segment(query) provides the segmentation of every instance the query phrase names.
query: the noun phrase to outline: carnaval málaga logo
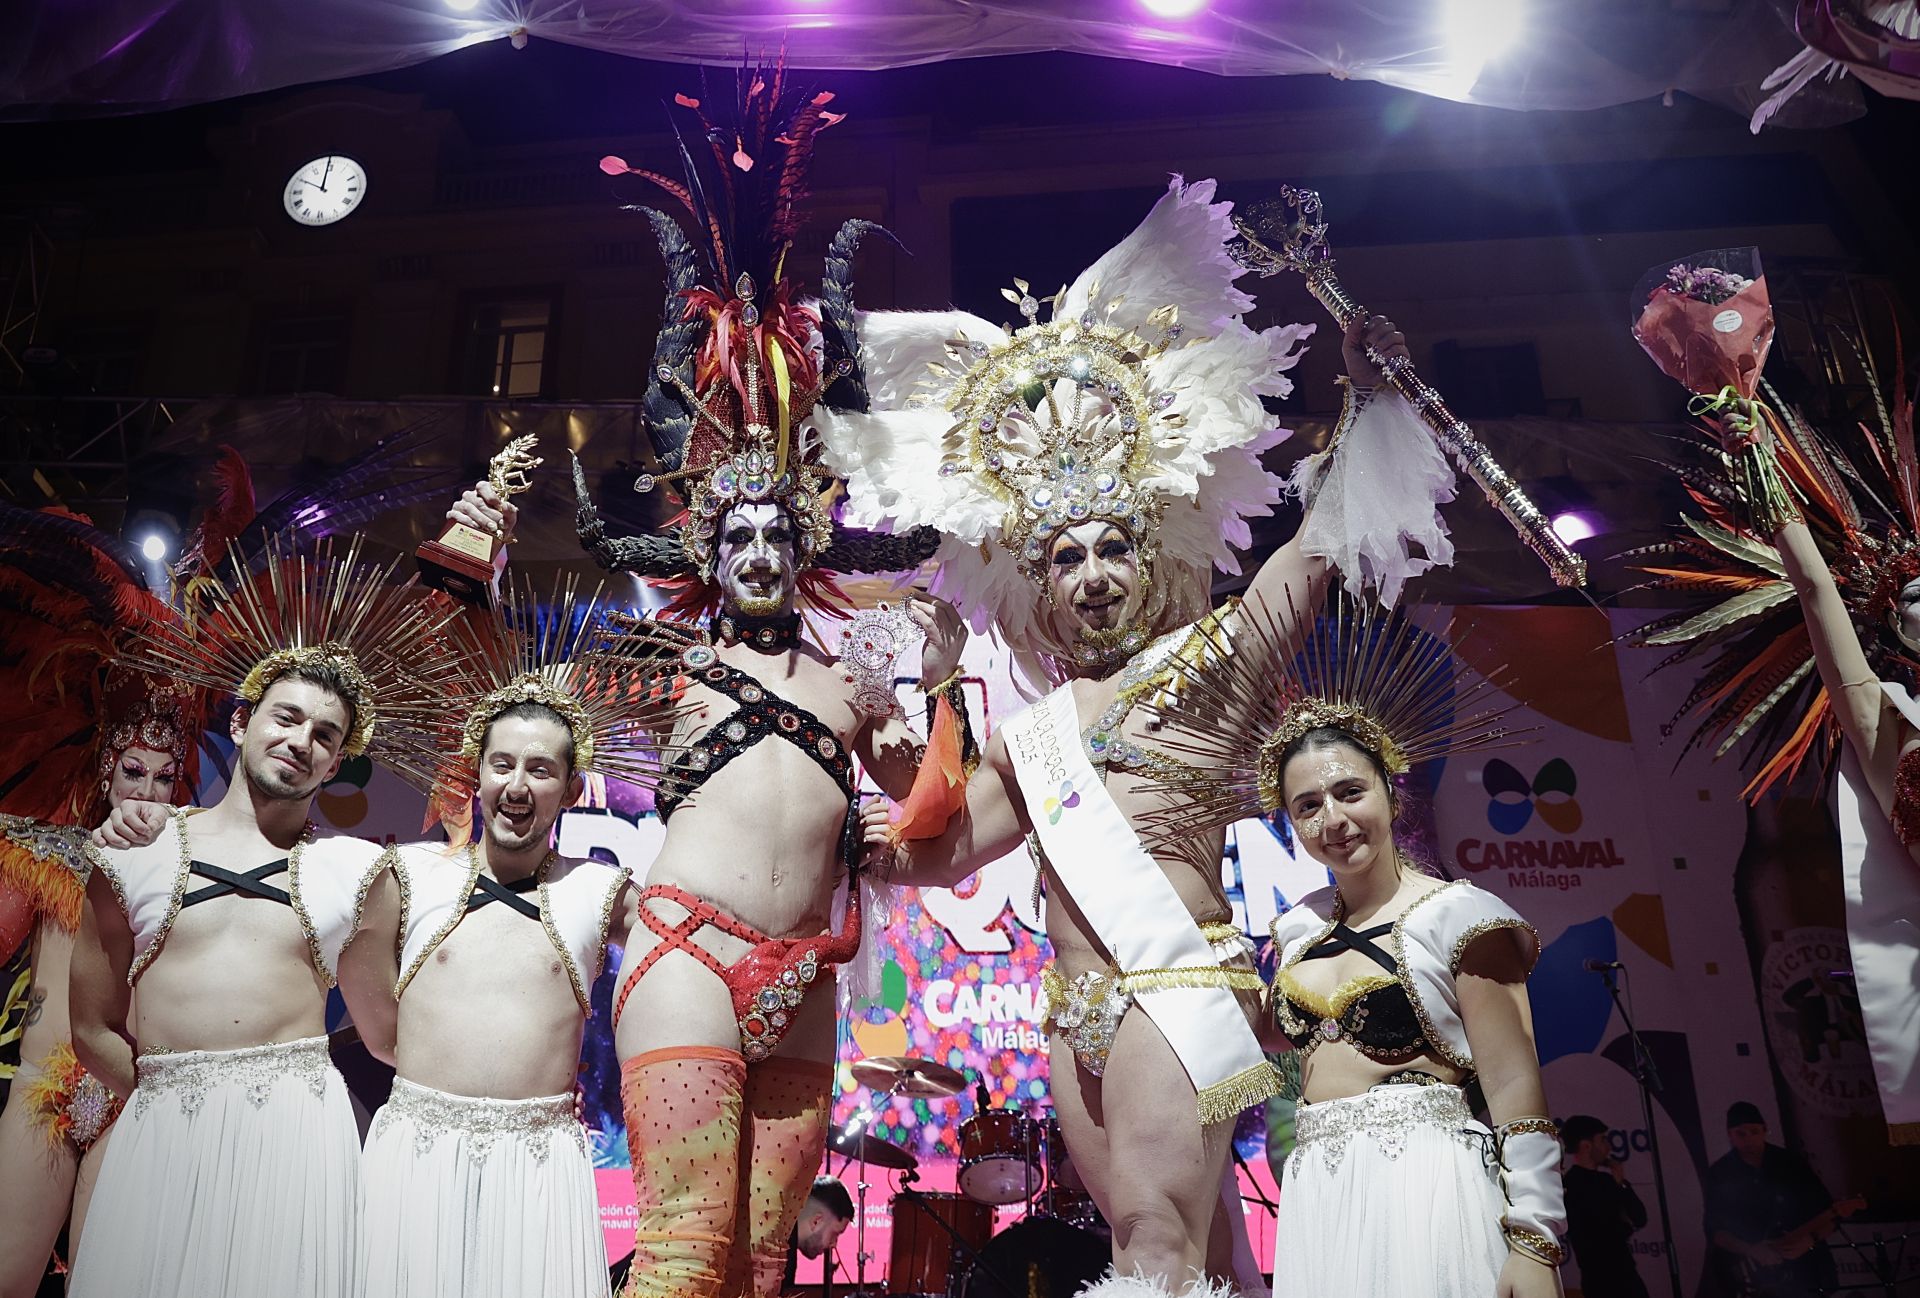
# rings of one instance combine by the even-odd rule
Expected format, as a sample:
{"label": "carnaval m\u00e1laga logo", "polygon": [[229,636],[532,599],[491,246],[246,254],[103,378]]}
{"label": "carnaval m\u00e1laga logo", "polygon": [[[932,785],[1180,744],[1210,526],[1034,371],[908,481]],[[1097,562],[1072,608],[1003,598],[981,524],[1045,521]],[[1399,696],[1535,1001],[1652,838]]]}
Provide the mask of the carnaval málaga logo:
{"label": "carnaval m\u00e1laga logo", "polygon": [[[1456,848],[1456,863],[1463,869],[1474,873],[1492,868],[1508,869],[1508,886],[1568,889],[1581,886],[1580,871],[1624,864],[1611,838],[1573,839],[1586,821],[1577,796],[1578,778],[1572,764],[1558,756],[1543,764],[1531,779],[1507,761],[1496,759],[1487,763],[1481,781],[1489,799],[1486,820],[1499,839],[1464,838]],[[1518,837],[1529,829],[1551,832],[1555,837]]]}

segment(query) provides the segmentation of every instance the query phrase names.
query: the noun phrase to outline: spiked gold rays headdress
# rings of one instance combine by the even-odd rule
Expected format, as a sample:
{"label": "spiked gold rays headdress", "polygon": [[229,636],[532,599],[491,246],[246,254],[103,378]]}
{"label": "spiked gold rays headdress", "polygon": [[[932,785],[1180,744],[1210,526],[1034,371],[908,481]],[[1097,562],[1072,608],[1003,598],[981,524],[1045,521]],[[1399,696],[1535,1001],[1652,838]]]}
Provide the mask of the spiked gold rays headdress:
{"label": "spiked gold rays headdress", "polygon": [[422,724],[443,706],[443,686],[452,671],[442,632],[459,607],[418,587],[414,578],[396,583],[397,556],[383,564],[363,557],[358,535],[339,553],[330,537],[306,547],[289,534],[270,540],[257,567],[233,557],[226,576],[199,582],[187,613],[149,616],[133,628],[133,642],[122,658],[129,666],[189,684],[232,693],[250,706],[258,704],[275,681],[304,667],[329,667],[343,684],[354,722],[342,748],[346,756],[368,755],[392,767],[405,759],[386,737],[411,724]]}
{"label": "spiked gold rays headdress", "polygon": [[446,687],[436,725],[416,729],[407,739],[430,778],[421,786],[439,798],[470,796],[476,784],[486,731],[501,714],[525,702],[543,705],[561,716],[571,736],[574,768],[652,789],[675,749],[667,742],[676,720],[686,711],[676,688],[677,659],[661,644],[629,634],[609,617],[598,584],[583,597],[573,576],[560,577],[545,600],[537,596],[531,583],[515,575],[497,609],[487,614],[476,610],[449,630],[455,674]]}
{"label": "spiked gold rays headdress", "polygon": [[1305,621],[1289,598],[1285,624],[1266,606],[1250,601],[1237,618],[1218,627],[1201,624],[1209,643],[1191,645],[1182,655],[1192,657],[1177,696],[1147,705],[1164,727],[1157,746],[1189,763],[1187,769],[1149,781],[1147,789],[1163,803],[1141,819],[1151,844],[1166,849],[1233,822],[1283,809],[1282,767],[1288,747],[1313,730],[1328,727],[1343,731],[1380,760],[1390,776],[1402,775],[1413,766],[1460,752],[1509,745],[1516,733],[1501,722],[1516,704],[1484,697],[1498,691],[1494,682],[1466,671],[1442,639],[1420,629],[1403,613],[1356,601],[1341,589],[1328,612],[1302,633],[1291,632]]}

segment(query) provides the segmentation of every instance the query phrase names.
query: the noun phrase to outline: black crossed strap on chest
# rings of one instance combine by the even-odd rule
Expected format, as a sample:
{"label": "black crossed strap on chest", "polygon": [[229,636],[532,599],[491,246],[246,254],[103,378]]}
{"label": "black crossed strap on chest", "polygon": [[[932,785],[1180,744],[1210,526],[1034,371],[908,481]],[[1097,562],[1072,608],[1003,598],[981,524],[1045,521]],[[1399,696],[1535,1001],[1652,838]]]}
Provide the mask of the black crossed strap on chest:
{"label": "black crossed strap on chest", "polygon": [[477,887],[468,900],[467,909],[469,913],[498,899],[523,915],[536,920],[541,920],[541,911],[538,905],[527,900],[524,894],[536,890],[539,885],[538,875],[530,875],[504,884],[485,874],[476,875]]}
{"label": "black crossed strap on chest", "polygon": [[189,861],[189,873],[211,880],[210,885],[182,895],[182,908],[223,896],[242,894],[261,898],[292,906],[292,899],[287,891],[264,882],[268,877],[288,871],[288,858],[281,858],[244,873],[237,873],[199,860]]}
{"label": "black crossed strap on chest", "polygon": [[1373,940],[1392,931],[1393,925],[1391,921],[1360,931],[1354,930],[1343,922],[1336,922],[1331,932],[1314,947],[1302,955],[1300,959],[1328,958],[1347,950],[1353,950],[1367,956],[1390,973],[1398,974],[1397,961]]}
{"label": "black crossed strap on chest", "polygon": [[739,708],[713,725],[673,762],[673,774],[663,780],[655,803],[664,820],[692,791],[757,742],[770,737],[784,740],[803,752],[831,778],[852,804],[856,798],[851,759],[833,730],[807,709],[784,699],[749,676],[728,665],[717,662],[689,673],[692,680],[736,700]]}

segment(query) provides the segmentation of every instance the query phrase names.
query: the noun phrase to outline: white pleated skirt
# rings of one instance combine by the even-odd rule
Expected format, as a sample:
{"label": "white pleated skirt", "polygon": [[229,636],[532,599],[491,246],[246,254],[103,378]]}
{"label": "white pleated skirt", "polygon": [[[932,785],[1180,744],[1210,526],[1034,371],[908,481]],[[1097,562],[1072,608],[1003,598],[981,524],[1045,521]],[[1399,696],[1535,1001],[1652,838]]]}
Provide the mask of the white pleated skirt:
{"label": "white pleated skirt", "polygon": [[609,1294],[609,1270],[591,1165],[574,1095],[508,1101],[454,1095],[396,1078],[391,1096],[373,1120],[365,1153],[368,1292],[381,1298],[602,1298]]}
{"label": "white pleated skirt", "polygon": [[1470,1114],[1458,1087],[1395,1085],[1378,1087],[1360,1095],[1300,1107],[1296,1112],[1296,1146],[1286,1161],[1277,1226],[1273,1292],[1327,1298],[1493,1298],[1508,1251],[1498,1224],[1506,1204],[1491,1160],[1492,1134]]}
{"label": "white pleated skirt", "polygon": [[364,1292],[360,1248],[361,1190],[358,1134],[346,1088],[330,1061],[324,1036],[227,1051],[150,1052],[137,1060],[137,1083],[105,1153],[69,1289],[70,1298],[258,1298],[359,1298]]}

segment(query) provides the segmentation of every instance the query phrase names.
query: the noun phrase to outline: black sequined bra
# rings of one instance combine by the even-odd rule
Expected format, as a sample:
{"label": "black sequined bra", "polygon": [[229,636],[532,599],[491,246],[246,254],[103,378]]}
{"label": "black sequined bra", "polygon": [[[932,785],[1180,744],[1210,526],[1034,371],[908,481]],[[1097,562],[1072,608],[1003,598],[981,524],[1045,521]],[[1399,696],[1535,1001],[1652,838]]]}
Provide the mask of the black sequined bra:
{"label": "black sequined bra", "polygon": [[[1304,1055],[1326,1042],[1343,1041],[1376,1062],[1400,1063],[1426,1052],[1426,1034],[1399,974],[1398,963],[1374,940],[1392,931],[1391,921],[1359,932],[1337,921],[1323,938],[1281,969],[1275,981],[1273,1007],[1281,1031]],[[1346,980],[1329,998],[1305,988],[1292,974],[1292,964],[1302,960],[1331,957],[1347,950],[1359,951],[1381,966],[1384,972],[1365,974]]]}
{"label": "black sequined bra", "polygon": [[755,744],[770,737],[786,740],[803,752],[833,779],[849,802],[842,834],[842,858],[850,865],[858,858],[859,832],[856,782],[851,758],[833,730],[805,708],[785,700],[743,672],[717,660],[709,646],[694,646],[682,654],[690,679],[737,701],[738,709],[716,723],[670,763],[659,784],[655,805],[663,823],[699,787]]}

